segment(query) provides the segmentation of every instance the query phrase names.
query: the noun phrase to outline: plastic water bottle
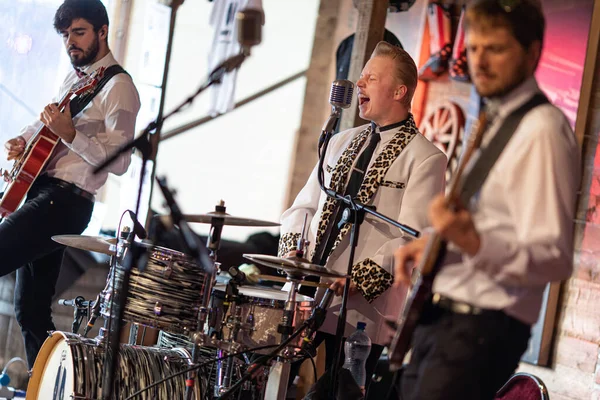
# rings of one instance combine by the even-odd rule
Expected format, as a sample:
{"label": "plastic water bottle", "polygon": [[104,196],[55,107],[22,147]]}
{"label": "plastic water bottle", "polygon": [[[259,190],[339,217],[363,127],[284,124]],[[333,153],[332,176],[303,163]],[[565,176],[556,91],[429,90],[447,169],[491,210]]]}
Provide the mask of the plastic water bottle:
{"label": "plastic water bottle", "polygon": [[371,340],[365,332],[366,323],[362,322],[358,322],[356,331],[347,338],[345,344],[345,360],[343,368],[348,369],[356,382],[364,390],[366,379],[366,361],[369,355],[371,348]]}

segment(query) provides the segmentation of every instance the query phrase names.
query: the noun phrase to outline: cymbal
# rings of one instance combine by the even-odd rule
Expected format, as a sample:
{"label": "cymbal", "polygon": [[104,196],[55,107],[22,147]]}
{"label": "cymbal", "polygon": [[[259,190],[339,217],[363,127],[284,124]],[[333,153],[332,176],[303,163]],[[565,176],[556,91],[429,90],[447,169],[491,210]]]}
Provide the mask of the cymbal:
{"label": "cymbal", "polygon": [[299,258],[281,258],[269,255],[251,254],[243,254],[244,257],[256,263],[272,268],[280,269],[290,274],[305,276],[310,275],[334,278],[345,278],[346,275],[328,269],[322,266],[315,264],[311,264],[307,260]]}
{"label": "cymbal", "polygon": [[96,236],[74,235],[56,235],[52,236],[52,240],[59,243],[67,246],[89,251],[101,253],[109,255],[115,255],[115,246],[117,242],[117,238],[109,238]]}
{"label": "cymbal", "polygon": [[236,226],[252,226],[271,227],[278,226],[281,224],[272,222],[240,217],[236,217],[224,212],[218,212],[214,211],[204,214],[188,214],[183,216],[185,220],[191,223],[205,223],[210,224],[214,218],[220,218],[224,219],[223,225]]}
{"label": "cymbal", "polygon": [[[266,275],[260,274],[253,276],[259,280],[272,281],[286,283],[290,280],[285,277],[281,276]],[[305,286],[309,286],[319,288],[328,288],[332,285],[329,283],[315,282],[303,280],[296,281],[301,285]]]}

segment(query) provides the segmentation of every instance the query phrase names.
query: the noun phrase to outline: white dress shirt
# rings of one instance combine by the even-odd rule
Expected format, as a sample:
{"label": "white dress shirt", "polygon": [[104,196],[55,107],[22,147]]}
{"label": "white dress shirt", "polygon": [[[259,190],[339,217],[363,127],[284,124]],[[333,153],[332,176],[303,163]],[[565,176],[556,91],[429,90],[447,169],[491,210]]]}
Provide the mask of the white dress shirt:
{"label": "white dress shirt", "polygon": [[[575,136],[564,114],[550,103],[536,107],[526,114],[494,166],[475,200],[471,202],[471,210],[476,228],[481,236],[481,247],[474,257],[462,256],[456,248],[450,247],[444,266],[434,282],[434,291],[458,301],[463,301],[478,307],[503,310],[508,314],[528,324],[536,323],[540,311],[544,289],[547,283],[567,279],[572,273],[573,243],[573,224],[576,196],[580,180],[579,151]],[[484,137],[482,147],[488,144],[506,117],[540,91],[535,78],[530,78],[499,101],[498,116]]]}
{"label": "white dress shirt", "polygon": [[[92,170],[134,137],[136,117],[140,107],[139,95],[130,76],[123,73],[113,76],[96,96],[77,116],[73,116],[73,121],[76,131],[75,139],[70,144],[60,140],[51,158],[42,173],[70,182],[93,194],[106,182],[109,172],[120,176],[128,170],[132,153],[126,152],[104,170],[95,175]],[[101,67],[107,67],[118,64],[110,52],[105,57],[93,64],[82,69],[87,75]],[[60,95],[52,101],[57,102],[79,78],[73,70],[66,77],[59,91]],[[39,129],[42,123],[38,120],[23,129],[20,134],[26,141]]]}

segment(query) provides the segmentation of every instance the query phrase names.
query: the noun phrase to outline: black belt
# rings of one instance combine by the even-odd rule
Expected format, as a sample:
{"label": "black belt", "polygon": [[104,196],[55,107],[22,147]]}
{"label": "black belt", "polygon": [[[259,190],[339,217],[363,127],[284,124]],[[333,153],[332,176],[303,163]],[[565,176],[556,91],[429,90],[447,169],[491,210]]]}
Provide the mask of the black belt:
{"label": "black belt", "polygon": [[467,303],[454,300],[444,296],[438,293],[432,295],[431,304],[436,307],[458,314],[477,315],[481,315],[502,314],[507,315],[501,310],[493,309],[489,309],[477,307]]}
{"label": "black belt", "polygon": [[60,187],[69,191],[74,194],[82,197],[92,202],[96,201],[95,200],[95,196],[91,193],[80,188],[74,184],[63,180],[58,178],[50,177],[45,175],[40,177],[35,181],[38,183],[46,183],[51,185]]}

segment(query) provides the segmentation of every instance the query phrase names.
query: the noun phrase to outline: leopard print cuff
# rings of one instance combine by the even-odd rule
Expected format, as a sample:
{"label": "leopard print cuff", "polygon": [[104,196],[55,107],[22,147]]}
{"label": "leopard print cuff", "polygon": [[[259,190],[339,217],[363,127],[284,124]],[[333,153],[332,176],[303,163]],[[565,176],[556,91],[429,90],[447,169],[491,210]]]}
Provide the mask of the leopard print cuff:
{"label": "leopard print cuff", "polygon": [[297,249],[297,242],[300,237],[300,233],[286,233],[281,236],[279,243],[278,253],[278,257],[285,257],[289,252]]}
{"label": "leopard print cuff", "polygon": [[393,276],[369,258],[367,258],[354,266],[353,265],[351,279],[366,300],[371,303],[390,287],[393,282]]}

